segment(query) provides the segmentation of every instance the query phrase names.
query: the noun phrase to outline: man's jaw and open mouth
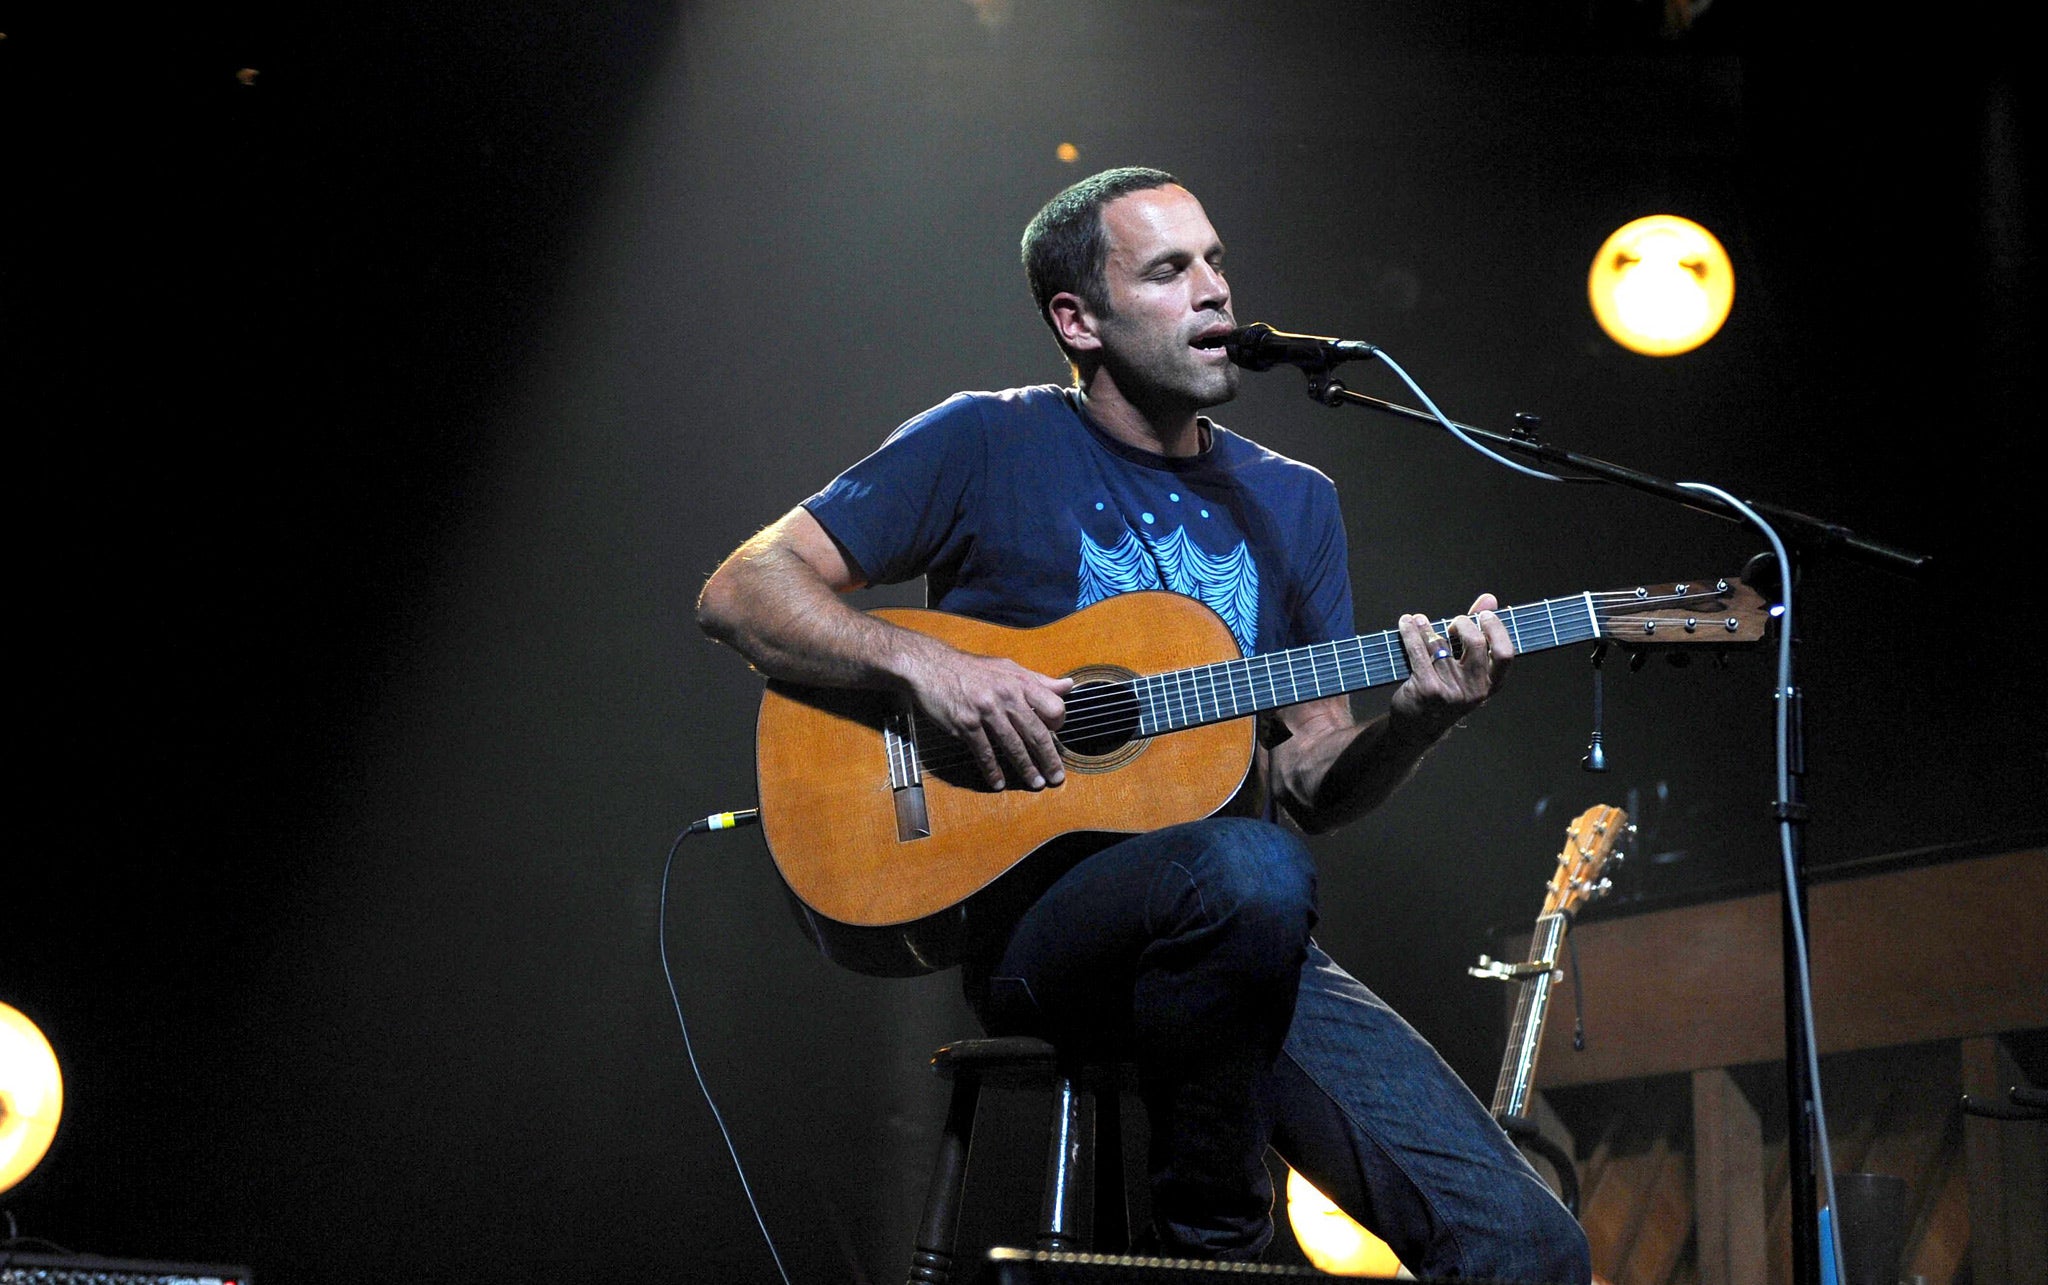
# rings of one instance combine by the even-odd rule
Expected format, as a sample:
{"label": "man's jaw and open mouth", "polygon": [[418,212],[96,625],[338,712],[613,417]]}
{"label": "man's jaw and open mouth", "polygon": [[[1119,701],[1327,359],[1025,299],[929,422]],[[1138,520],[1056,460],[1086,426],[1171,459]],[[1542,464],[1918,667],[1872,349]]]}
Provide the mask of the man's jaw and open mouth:
{"label": "man's jaw and open mouth", "polygon": [[1219,354],[1213,360],[1228,360],[1225,345],[1227,339],[1234,332],[1234,327],[1227,322],[1220,322],[1199,332],[1190,342],[1190,346],[1206,354]]}

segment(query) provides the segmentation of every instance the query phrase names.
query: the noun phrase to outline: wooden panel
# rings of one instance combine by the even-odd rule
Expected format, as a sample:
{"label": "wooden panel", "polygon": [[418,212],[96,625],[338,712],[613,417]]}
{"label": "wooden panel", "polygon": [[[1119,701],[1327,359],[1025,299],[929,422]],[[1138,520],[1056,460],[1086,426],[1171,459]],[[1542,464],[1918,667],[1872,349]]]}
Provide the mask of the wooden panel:
{"label": "wooden panel", "polygon": [[1766,1285],[1763,1148],[1760,1116],[1743,1091],[1723,1069],[1695,1071],[1692,1077],[1695,1153],[1694,1159],[1699,1280],[1704,1285]]}
{"label": "wooden panel", "polygon": [[1615,1285],[1666,1285],[1678,1265],[1690,1231],[1693,1199],[1689,1176],[1690,1165],[1686,1156],[1675,1150],[1664,1154],[1653,1171],[1631,1242]]}
{"label": "wooden panel", "polygon": [[1594,1120],[1586,1121],[1599,1140],[1581,1167],[1582,1215],[1596,1274],[1613,1285],[1669,1285],[1694,1278],[1690,1254],[1691,1206],[1690,1160],[1684,1148],[1688,1109],[1682,1084],[1670,1080],[1615,1087]]}
{"label": "wooden panel", "polygon": [[[2037,849],[1814,885],[1811,891],[1816,1023],[1821,1052],[1839,1052],[2048,1026],[2048,936],[2039,928],[2048,904],[2048,855]],[[1582,968],[1589,1048],[1573,1053],[1568,1023],[1551,1023],[1540,1057],[1538,1083],[1547,1086],[1591,1083],[1782,1059],[1783,1051],[1778,897],[1769,894],[1579,925],[1574,931]]]}
{"label": "wooden panel", "polygon": [[[2048,1216],[2043,1213],[2042,1196],[2048,1189],[2048,1128],[2036,1123],[2005,1122],[1969,1117],[1965,1119],[1971,1264],[1975,1285],[2034,1285],[2048,1278]],[[1963,1043],[1961,1072],[1964,1091],[2002,1102],[2009,1087],[2027,1082],[2018,1064],[1996,1038],[1979,1038]]]}
{"label": "wooden panel", "polygon": [[[1789,1189],[1786,1166],[1784,1105],[1770,1069],[1760,1067],[1561,1089],[1544,1096],[1578,1137],[1595,1141],[1580,1166],[1587,1193],[1585,1221],[1597,1271],[1614,1285],[1672,1285],[1691,1279],[1706,1285],[1790,1285]],[[1902,1275],[1923,1277],[1926,1285],[1972,1285],[1971,1179],[1965,1158],[1964,1119],[1957,1103],[1958,1045],[1943,1042],[1830,1056],[1823,1064],[1833,1152],[1838,1170],[1888,1173],[1907,1180],[1908,1192]],[[2021,1174],[2000,1184],[2002,1216],[2040,1234],[2048,1207],[2040,1181]],[[1690,1203],[1665,1167],[1674,1163],[1692,1175]],[[2025,1267],[2006,1279],[2040,1285],[2048,1275]],[[2016,1138],[2042,1146],[2040,1126],[2021,1125]],[[2000,1075],[2016,1073],[2009,1056]],[[1674,1261],[1670,1248],[1686,1242]]]}
{"label": "wooden panel", "polygon": [[1959,1150],[1945,1153],[1921,1218],[1915,1227],[1907,1252],[1909,1279],[1915,1278],[1940,1285],[1957,1280],[1972,1239],[1969,1190]]}

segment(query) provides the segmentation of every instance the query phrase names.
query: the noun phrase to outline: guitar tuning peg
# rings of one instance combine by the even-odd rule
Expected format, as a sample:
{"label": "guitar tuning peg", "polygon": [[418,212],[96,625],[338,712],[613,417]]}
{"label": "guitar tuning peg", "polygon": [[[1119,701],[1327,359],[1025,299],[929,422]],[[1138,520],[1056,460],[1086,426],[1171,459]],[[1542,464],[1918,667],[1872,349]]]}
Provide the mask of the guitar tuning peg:
{"label": "guitar tuning peg", "polygon": [[1627,854],[1623,851],[1617,850],[1612,853],[1608,859],[1608,864],[1613,865],[1619,865],[1625,862]]}
{"label": "guitar tuning peg", "polygon": [[1629,652],[1628,669],[1632,672],[1640,672],[1647,660],[1647,653],[1639,650]]}
{"label": "guitar tuning peg", "polygon": [[1626,826],[1625,833],[1627,838],[1632,840],[1637,836],[1638,830],[1638,824],[1632,821]]}
{"label": "guitar tuning peg", "polygon": [[1604,897],[1612,890],[1612,880],[1604,877],[1591,889],[1591,894],[1595,897]]}

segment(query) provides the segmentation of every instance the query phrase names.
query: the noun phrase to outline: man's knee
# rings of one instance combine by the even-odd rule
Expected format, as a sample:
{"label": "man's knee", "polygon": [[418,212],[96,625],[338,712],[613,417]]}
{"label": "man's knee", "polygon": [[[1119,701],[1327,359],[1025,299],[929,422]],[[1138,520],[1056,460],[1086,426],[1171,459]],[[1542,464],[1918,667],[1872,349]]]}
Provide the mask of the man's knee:
{"label": "man's knee", "polygon": [[1581,1225],[1547,1190],[1524,1190],[1518,1207],[1504,1212],[1497,1237],[1485,1263],[1466,1263],[1464,1270],[1477,1277],[1544,1285],[1584,1285],[1592,1279],[1589,1243]]}
{"label": "man's knee", "polygon": [[1217,979],[1232,978],[1246,989],[1241,998],[1267,1004],[1284,992],[1284,1011],[1289,1011],[1316,918],[1314,864],[1299,840],[1274,826],[1242,819],[1222,819],[1196,823],[1175,836],[1175,848],[1154,887],[1150,911],[1156,935],[1149,962],[1171,970],[1197,966]]}
{"label": "man's knee", "polygon": [[[1211,923],[1228,924],[1236,931],[1305,945],[1316,919],[1316,876],[1312,857],[1297,837],[1271,824],[1242,818],[1220,818],[1192,824],[1176,860],[1187,881],[1186,893],[1197,900],[1193,909]],[[1181,890],[1167,889],[1170,896]]]}

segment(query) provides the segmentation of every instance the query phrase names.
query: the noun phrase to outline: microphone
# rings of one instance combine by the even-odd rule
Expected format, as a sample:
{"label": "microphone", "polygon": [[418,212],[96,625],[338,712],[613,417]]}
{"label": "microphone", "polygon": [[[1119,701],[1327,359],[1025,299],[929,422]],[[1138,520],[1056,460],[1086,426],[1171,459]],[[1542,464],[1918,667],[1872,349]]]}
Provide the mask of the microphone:
{"label": "microphone", "polygon": [[1323,368],[1347,361],[1370,359],[1381,350],[1367,342],[1282,332],[1264,323],[1256,323],[1230,332],[1224,344],[1230,358],[1236,364],[1252,371],[1265,371],[1277,364],[1289,364],[1308,369]]}

